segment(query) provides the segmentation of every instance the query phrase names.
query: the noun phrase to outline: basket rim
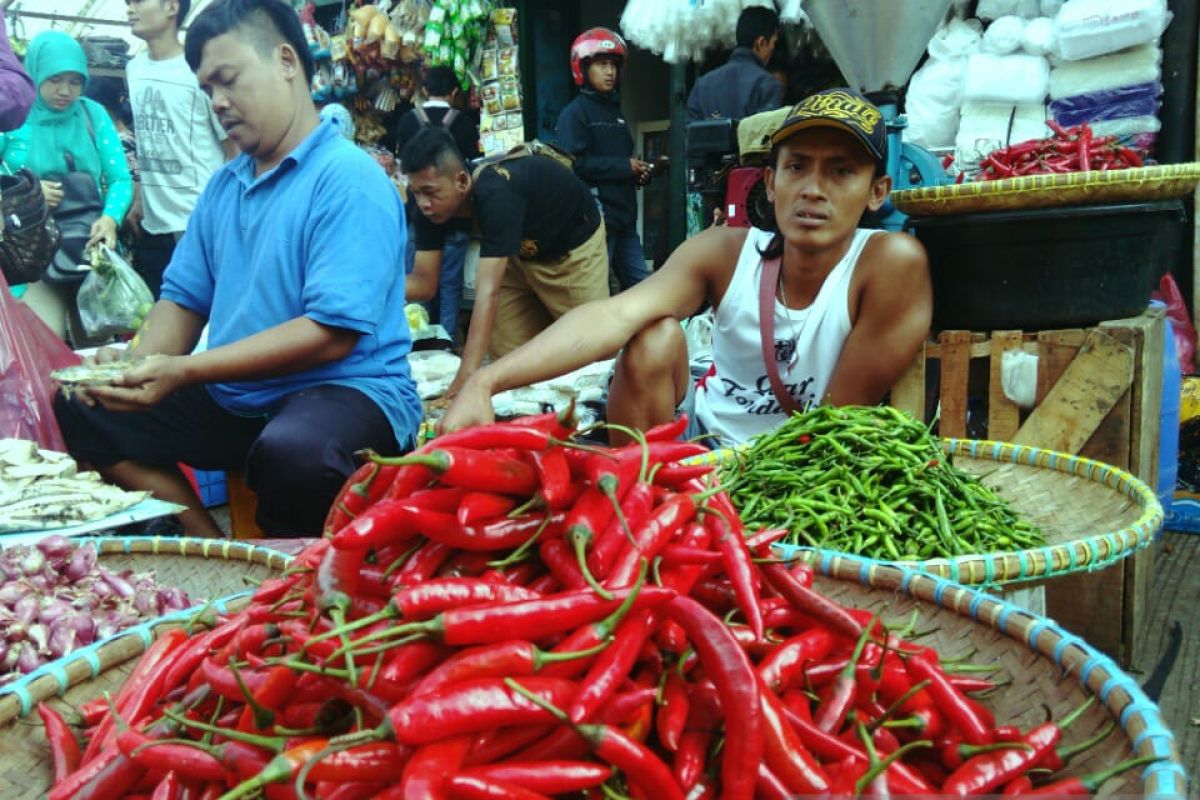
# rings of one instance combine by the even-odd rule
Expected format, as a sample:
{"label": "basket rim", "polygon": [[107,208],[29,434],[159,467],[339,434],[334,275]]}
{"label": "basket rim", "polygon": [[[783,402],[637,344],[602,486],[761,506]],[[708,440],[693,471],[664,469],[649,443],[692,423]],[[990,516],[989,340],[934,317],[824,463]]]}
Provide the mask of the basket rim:
{"label": "basket rim", "polygon": [[[1102,171],[1092,170],[1082,172],[1024,176],[988,181],[911,188],[892,192],[890,196],[896,208],[910,215],[938,213],[949,214],[981,209],[979,204],[1017,198],[1044,206],[1044,201],[1053,198],[1056,204],[1067,204],[1086,200],[1086,193],[1093,190],[1119,188],[1139,188],[1151,183],[1196,183],[1200,178],[1200,161],[1182,163]],[[1185,196],[1192,187],[1183,186],[1177,193],[1171,189],[1171,196]]]}
{"label": "basket rim", "polygon": [[[1097,533],[1038,548],[970,554],[956,557],[908,561],[879,560],[857,555],[853,556],[872,563],[897,566],[926,572],[964,584],[988,587],[1027,582],[1080,572],[1100,570],[1151,544],[1163,525],[1164,513],[1156,494],[1145,482],[1123,469],[1089,458],[1036,447],[989,440],[976,440],[942,437],[943,450],[949,454],[1052,470],[1105,485],[1140,505],[1142,512],[1136,521],[1116,531]],[[790,557],[796,556],[816,563],[847,552],[803,545],[775,544],[774,548]]]}
{"label": "basket rim", "polygon": [[1134,679],[1120,669],[1114,660],[1048,618],[1041,617],[976,587],[969,587],[932,574],[847,554],[839,554],[814,565],[818,572],[833,579],[855,582],[874,590],[898,592],[972,619],[1022,643],[1032,651],[1051,659],[1065,674],[1074,677],[1083,688],[1096,695],[1117,721],[1130,742],[1135,755],[1153,755],[1165,759],[1143,767],[1141,780],[1146,796],[1185,798],[1188,784],[1187,772],[1180,760],[1174,735],[1166,725],[1156,703],[1149,699]]}
{"label": "basket rim", "polygon": [[[254,590],[247,589],[144,621],[41,666],[11,683],[0,687],[0,725],[8,722],[1,706],[9,695],[15,696],[18,706],[16,717],[23,717],[29,714],[37,702],[62,694],[77,684],[94,678],[106,669],[141,654],[156,639],[159,627],[183,625],[204,610],[211,608],[224,616],[241,601],[250,597]],[[95,545],[99,555],[144,554],[208,558],[226,561],[244,561],[277,570],[285,568],[294,557],[273,549],[231,540],[203,539],[191,537],[127,536],[78,539],[79,543]],[[86,664],[87,672],[72,679],[69,668],[78,663]],[[118,662],[105,665],[106,655],[121,652]]]}

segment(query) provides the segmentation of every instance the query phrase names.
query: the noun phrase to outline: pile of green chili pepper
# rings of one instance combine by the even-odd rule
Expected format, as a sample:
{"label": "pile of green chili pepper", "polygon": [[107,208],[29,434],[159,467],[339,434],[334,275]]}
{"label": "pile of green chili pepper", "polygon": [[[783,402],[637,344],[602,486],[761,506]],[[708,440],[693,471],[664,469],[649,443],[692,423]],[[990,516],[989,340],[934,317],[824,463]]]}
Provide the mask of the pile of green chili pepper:
{"label": "pile of green chili pepper", "polygon": [[1008,503],[973,475],[955,467],[927,426],[891,406],[824,406],[796,415],[774,432],[759,436],[722,466],[721,479],[746,525],[787,529],[784,543],[848,552],[883,560],[921,560],[1040,547],[1046,543],[1040,530],[1014,512]]}
{"label": "pile of green chili pepper", "polygon": [[[697,446],[679,441],[686,419],[652,429],[624,448],[575,445],[571,426],[551,414],[455,432],[401,459],[372,459],[348,482],[330,513],[325,537],[302,551],[283,575],[263,582],[243,609],[190,636],[177,628],[154,641],[118,693],[80,706],[85,743],[49,703],[40,706],[56,775],[49,799],[123,797],[176,800],[419,798],[535,800],[560,796],[602,799],[780,798],[1036,792],[1080,748],[1060,745],[1067,719],[1024,730],[999,724],[978,695],[997,690],[995,682],[908,639],[916,620],[890,627],[870,612],[842,606],[815,590],[813,568],[769,558],[778,531],[749,532],[705,465],[685,463]],[[1099,775],[1068,779],[1070,790],[1098,786]]]}

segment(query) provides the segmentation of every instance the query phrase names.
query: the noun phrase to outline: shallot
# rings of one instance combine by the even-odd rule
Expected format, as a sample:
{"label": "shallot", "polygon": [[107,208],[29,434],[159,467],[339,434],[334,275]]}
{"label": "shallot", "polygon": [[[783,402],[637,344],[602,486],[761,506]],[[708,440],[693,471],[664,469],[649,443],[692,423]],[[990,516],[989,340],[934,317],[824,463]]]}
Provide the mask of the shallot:
{"label": "shallot", "polygon": [[56,535],[44,538],[35,545],[20,545],[0,550],[0,686],[78,648],[109,637],[144,620],[189,607],[191,603],[185,591],[157,584],[152,573],[118,572],[99,565],[96,548],[90,544],[78,545],[68,538]]}

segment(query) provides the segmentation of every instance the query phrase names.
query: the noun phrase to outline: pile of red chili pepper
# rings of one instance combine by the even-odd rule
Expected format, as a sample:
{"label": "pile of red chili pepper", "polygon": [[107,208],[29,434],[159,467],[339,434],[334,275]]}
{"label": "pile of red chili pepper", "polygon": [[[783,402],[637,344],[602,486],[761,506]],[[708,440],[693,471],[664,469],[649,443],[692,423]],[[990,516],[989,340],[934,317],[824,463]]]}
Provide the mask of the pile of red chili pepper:
{"label": "pile of red chili pepper", "polygon": [[1029,175],[1112,170],[1143,166],[1143,154],[1131,147],[1122,144],[1115,135],[1096,137],[1087,123],[1065,129],[1053,120],[1048,120],[1046,124],[1054,134],[1049,138],[1025,141],[993,151],[981,161],[978,179],[991,180]]}
{"label": "pile of red chili pepper", "polygon": [[624,447],[602,448],[575,443],[571,425],[550,414],[446,434],[406,458],[370,460],[350,479],[329,516],[326,537],[302,552],[281,576],[264,581],[243,610],[190,637],[177,628],[155,640],[117,694],[83,704],[85,745],[49,704],[39,707],[54,756],[55,782],[49,798],[437,798],[778,798],[1000,793],[1054,795],[1092,792],[1106,776],[1049,778],[1078,748],[1061,745],[1066,719],[1023,730],[998,723],[976,695],[996,686],[864,611],[842,606],[813,589],[812,567],[770,559],[770,545],[783,531],[746,532],[724,493],[711,485],[710,466],[685,463],[701,449],[679,440],[685,419],[652,429]]}

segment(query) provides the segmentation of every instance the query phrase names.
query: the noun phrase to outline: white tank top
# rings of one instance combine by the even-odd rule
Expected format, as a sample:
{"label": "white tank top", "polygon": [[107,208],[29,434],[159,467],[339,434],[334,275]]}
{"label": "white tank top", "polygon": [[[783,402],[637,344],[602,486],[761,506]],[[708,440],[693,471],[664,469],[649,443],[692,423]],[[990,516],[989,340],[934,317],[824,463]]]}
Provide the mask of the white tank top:
{"label": "white tank top", "polygon": [[[774,234],[753,227],[747,236],[733,276],[715,316],[712,353],[713,370],[697,384],[695,414],[708,431],[738,443],[779,426],[787,417],[774,395],[763,363],[759,314],[759,287],[763,261],[758,250],[765,249]],[[802,310],[789,309],[775,298],[775,350],[781,380],[801,408],[821,403],[851,328],[849,309],[849,288],[854,268],[870,236],[880,231],[858,229],[845,255],[827,276],[811,306]]]}

